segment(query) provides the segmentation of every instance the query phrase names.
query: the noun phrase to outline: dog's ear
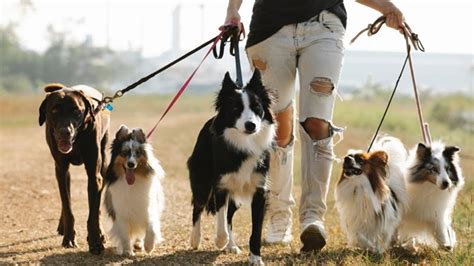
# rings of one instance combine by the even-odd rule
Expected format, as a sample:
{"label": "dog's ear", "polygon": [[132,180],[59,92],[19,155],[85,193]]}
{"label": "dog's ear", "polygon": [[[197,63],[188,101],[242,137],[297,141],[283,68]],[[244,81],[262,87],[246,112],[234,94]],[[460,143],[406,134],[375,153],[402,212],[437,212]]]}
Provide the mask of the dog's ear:
{"label": "dog's ear", "polygon": [[64,85],[60,83],[50,83],[52,84],[48,84],[44,87],[44,91],[47,93],[50,93],[65,88],[65,85]]}
{"label": "dog's ear", "polygon": [[443,155],[448,161],[452,161],[453,159],[454,154],[460,151],[460,148],[456,146],[448,146],[444,148]]}
{"label": "dog's ear", "polygon": [[215,106],[215,110],[218,111],[222,108],[229,99],[235,90],[239,89],[235,84],[231,78],[229,72],[226,72],[226,73],[222,82],[222,87],[221,89],[218,93],[214,104]]}
{"label": "dog's ear", "polygon": [[119,129],[116,133],[116,134],[115,138],[119,140],[123,140],[127,139],[130,133],[130,129],[125,125],[121,125]]}
{"label": "dog's ear", "polygon": [[132,130],[132,138],[140,143],[144,143],[146,142],[146,138],[145,134],[141,128],[137,128]]}
{"label": "dog's ear", "polygon": [[42,102],[39,108],[39,125],[42,126],[46,120],[46,110],[48,98],[48,94]]}
{"label": "dog's ear", "polygon": [[80,96],[84,103],[84,104],[86,107],[84,119],[85,122],[91,121],[95,121],[95,109],[97,104],[95,103],[93,99],[87,96],[86,95],[83,91],[77,90],[78,91],[73,91]]}
{"label": "dog's ear", "polygon": [[223,80],[222,85],[222,90],[226,90],[231,89],[229,90],[234,90],[238,89],[238,88],[235,83],[230,76],[229,72],[226,72],[226,73]]}
{"label": "dog's ear", "polygon": [[260,71],[256,68],[249,82],[246,87],[246,89],[253,92],[259,97],[266,108],[269,108],[273,102],[274,101],[273,96],[264,86],[262,82]]}
{"label": "dog's ear", "polygon": [[430,158],[431,156],[431,148],[427,147],[426,145],[422,143],[418,143],[418,145],[416,151],[417,158],[421,159],[426,158]]}
{"label": "dog's ear", "polygon": [[259,70],[257,69],[255,69],[251,78],[248,84],[248,86],[254,86],[263,87],[262,81],[261,78],[261,74]]}
{"label": "dog's ear", "polygon": [[387,165],[388,161],[388,154],[384,151],[377,151],[373,153],[372,153],[369,160],[371,161],[371,163],[378,165],[383,165],[383,166]]}

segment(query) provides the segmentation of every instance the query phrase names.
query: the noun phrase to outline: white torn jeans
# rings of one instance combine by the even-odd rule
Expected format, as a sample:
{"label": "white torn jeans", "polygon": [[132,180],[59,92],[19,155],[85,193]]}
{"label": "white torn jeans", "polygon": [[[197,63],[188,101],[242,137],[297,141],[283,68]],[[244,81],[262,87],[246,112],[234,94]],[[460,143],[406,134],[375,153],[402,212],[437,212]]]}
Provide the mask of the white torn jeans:
{"label": "white torn jeans", "polygon": [[[286,25],[269,38],[253,46],[247,48],[247,53],[251,66],[261,69],[263,82],[266,88],[276,93],[276,102],[273,107],[274,112],[278,113],[294,106],[296,72],[299,77],[299,124],[302,148],[301,162],[302,172],[302,192],[300,206],[300,221],[302,228],[309,223],[322,222],[326,209],[326,199],[332,167],[332,162],[334,158],[332,137],[341,130],[332,123],[334,104],[337,93],[336,90],[342,65],[344,48],[343,41],[345,30],[341,22],[337,16],[327,11],[323,11],[318,15],[302,23]],[[292,194],[294,133],[291,142],[285,147],[277,147],[272,155],[270,174],[269,211],[285,211],[291,214],[291,207],[295,204]],[[308,118],[317,118],[328,122],[330,126],[330,138],[319,140],[312,140],[301,125]],[[321,80],[332,83],[332,92],[321,92],[314,88],[314,82]]]}

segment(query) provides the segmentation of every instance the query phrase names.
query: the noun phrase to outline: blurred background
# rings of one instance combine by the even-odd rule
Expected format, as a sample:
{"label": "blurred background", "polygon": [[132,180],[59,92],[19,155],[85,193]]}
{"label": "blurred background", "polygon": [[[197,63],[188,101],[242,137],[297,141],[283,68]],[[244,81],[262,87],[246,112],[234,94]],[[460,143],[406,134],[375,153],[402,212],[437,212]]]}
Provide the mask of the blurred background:
{"label": "blurred background", "polygon": [[[67,85],[82,83],[94,86],[103,91],[115,91],[150,73],[219,33],[217,29],[225,20],[227,0],[145,0],[140,1],[122,0],[0,0],[0,93],[29,93],[39,91],[46,82],[61,82]],[[474,83],[474,3],[469,0],[440,1],[400,0],[395,2],[404,13],[408,23],[419,36],[426,48],[426,53],[414,52],[414,59],[418,84],[423,92],[433,94],[460,93],[472,96]],[[362,36],[352,46],[347,43],[356,33],[379,17],[378,13],[353,1],[346,1],[346,7],[349,15],[346,36],[346,58],[339,86],[340,93],[347,96],[356,93],[374,93],[364,88],[388,89],[392,88],[405,57],[405,46],[403,37],[394,30],[385,28],[373,37]],[[136,89],[134,93],[173,93],[197,65],[203,55],[202,51]],[[220,81],[226,71],[234,72],[233,58],[227,55],[223,60],[208,59],[196,76],[189,89],[192,93],[202,94],[217,90]],[[241,11],[242,20],[248,30],[253,1],[244,1]],[[400,86],[401,93],[411,93],[410,78],[406,72]],[[244,79],[249,76],[250,70],[245,55],[242,51]]]}
{"label": "blurred background", "polygon": [[[87,200],[87,178],[82,167],[72,167],[73,184],[72,195],[77,227],[79,250],[67,250],[60,247],[60,237],[55,234],[60,205],[54,173],[54,163],[44,139],[44,127],[38,126],[38,107],[44,98],[43,86],[51,82],[60,82],[66,85],[85,84],[93,86],[108,95],[136,81],[218,34],[218,27],[224,23],[227,0],[0,0],[0,210],[5,210],[0,217],[0,264],[42,263],[47,264],[101,264],[138,262],[167,265],[189,263],[210,264],[247,263],[247,253],[225,255],[213,250],[212,223],[204,222],[205,241],[203,251],[189,251],[188,247],[191,207],[185,163],[190,153],[202,124],[212,116],[214,96],[226,71],[235,76],[234,58],[226,54],[223,59],[217,60],[210,56],[203,64],[190,84],[187,91],[160,125],[151,140],[167,174],[164,182],[167,200],[163,228],[166,240],[155,254],[160,256],[139,255],[136,260],[108,255],[98,257],[88,255],[86,238]],[[314,263],[358,265],[377,264],[396,265],[403,264],[472,265],[474,232],[472,228],[474,185],[472,174],[474,170],[474,0],[393,0],[404,13],[408,23],[424,44],[427,53],[413,52],[414,66],[425,118],[430,124],[432,139],[441,139],[447,144],[462,147],[460,155],[466,184],[459,197],[453,216],[453,224],[458,237],[458,245],[453,253],[429,252],[412,255],[398,249],[383,257],[375,257],[345,249],[345,237],[339,226],[339,221],[334,207],[333,188],[341,172],[341,163],[335,162],[326,218],[331,240],[325,252],[313,258]],[[335,147],[336,156],[342,159],[348,149],[366,149],[378,124],[405,58],[405,40],[398,32],[385,27],[374,37],[361,36],[352,46],[347,42],[362,29],[379,17],[378,13],[351,0],[346,0],[348,23],[345,42],[346,56],[338,88],[342,101],[336,101],[334,124],[345,128],[344,140]],[[147,130],[154,125],[172,96],[199,63],[204,54],[203,50],[140,86],[115,102],[110,129],[111,136],[122,124]],[[410,79],[407,68],[381,130],[401,139],[407,148],[415,147],[421,137]],[[298,258],[300,240],[296,236],[289,248],[277,245],[264,247],[265,260],[279,264],[309,264],[304,256]],[[300,184],[300,143],[296,142],[294,195],[299,199]],[[240,15],[247,29],[254,1],[244,0]],[[243,247],[248,233],[248,223],[238,222],[235,228]],[[252,73],[242,50],[244,83]],[[249,212],[237,212],[238,220],[250,221]],[[298,227],[295,223],[294,235],[298,235]],[[296,208],[293,221],[298,221]]]}

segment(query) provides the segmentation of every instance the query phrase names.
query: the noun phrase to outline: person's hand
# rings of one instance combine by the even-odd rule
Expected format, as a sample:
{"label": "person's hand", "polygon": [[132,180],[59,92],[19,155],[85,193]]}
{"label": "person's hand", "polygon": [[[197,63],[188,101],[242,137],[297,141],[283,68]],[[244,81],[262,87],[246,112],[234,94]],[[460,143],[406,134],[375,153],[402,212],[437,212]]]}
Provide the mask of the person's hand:
{"label": "person's hand", "polygon": [[387,26],[397,30],[401,33],[404,34],[404,17],[401,11],[391,2],[386,2],[381,5],[382,11],[381,9],[382,14],[386,17],[386,24]]}
{"label": "person's hand", "polygon": [[237,10],[232,9],[228,9],[227,11],[227,15],[225,20],[224,25],[228,25],[237,26],[239,30],[239,33],[242,29],[241,28],[241,19],[240,15]]}

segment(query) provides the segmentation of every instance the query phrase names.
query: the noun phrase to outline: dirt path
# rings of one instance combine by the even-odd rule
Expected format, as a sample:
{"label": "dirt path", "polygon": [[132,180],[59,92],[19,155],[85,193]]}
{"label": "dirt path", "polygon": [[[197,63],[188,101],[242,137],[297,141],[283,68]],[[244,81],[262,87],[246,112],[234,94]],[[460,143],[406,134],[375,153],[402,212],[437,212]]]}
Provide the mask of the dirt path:
{"label": "dirt path", "polygon": [[[54,164],[44,139],[44,129],[37,126],[37,107],[40,102],[38,98],[24,100],[21,104],[0,99],[0,146],[0,263],[39,263],[54,264],[77,263],[85,264],[120,263],[136,263],[213,264],[232,263],[241,264],[247,262],[248,244],[250,226],[249,207],[239,210],[234,219],[234,229],[238,245],[243,249],[241,255],[227,254],[217,251],[214,245],[214,218],[203,216],[203,238],[201,249],[197,251],[190,250],[188,243],[191,226],[191,218],[190,191],[185,162],[191,151],[197,134],[202,124],[210,115],[213,110],[206,108],[209,112],[195,111],[192,102],[181,110],[175,110],[160,126],[152,139],[155,151],[167,174],[164,183],[166,198],[166,207],[162,220],[162,229],[165,241],[157,247],[152,254],[138,253],[135,258],[127,258],[114,255],[108,242],[105,253],[99,256],[90,255],[87,251],[86,232],[86,221],[88,214],[87,201],[86,176],[82,167],[72,167],[72,193],[73,211],[75,215],[78,249],[65,249],[61,247],[61,237],[56,234],[56,230],[60,211],[59,193],[54,175]],[[327,246],[320,254],[309,256],[299,255],[298,222],[296,218],[297,205],[294,209],[293,242],[288,246],[264,246],[262,250],[263,260],[268,263],[287,264],[316,262],[321,263],[342,264],[381,263],[389,264],[422,263],[428,261],[446,264],[455,264],[459,261],[472,261],[472,231],[469,220],[472,219],[472,192],[469,206],[469,191],[459,205],[462,220],[456,221],[459,249],[453,254],[438,252],[430,252],[420,255],[411,255],[399,249],[395,249],[383,256],[369,255],[363,251],[349,249],[345,248],[345,238],[339,227],[339,221],[333,205],[333,184],[330,189],[328,202],[329,208],[326,218],[326,225],[329,241]],[[151,127],[158,116],[159,109],[152,113],[134,112],[122,110],[119,105],[113,116],[111,128],[112,136],[122,122],[131,127]],[[296,200],[298,198],[299,186],[295,185]],[[298,167],[295,167],[295,176],[299,175]],[[347,146],[339,145],[339,149],[347,149]],[[340,171],[337,164],[334,172]],[[17,110],[18,104],[23,107]],[[203,103],[207,108],[209,103]]]}

